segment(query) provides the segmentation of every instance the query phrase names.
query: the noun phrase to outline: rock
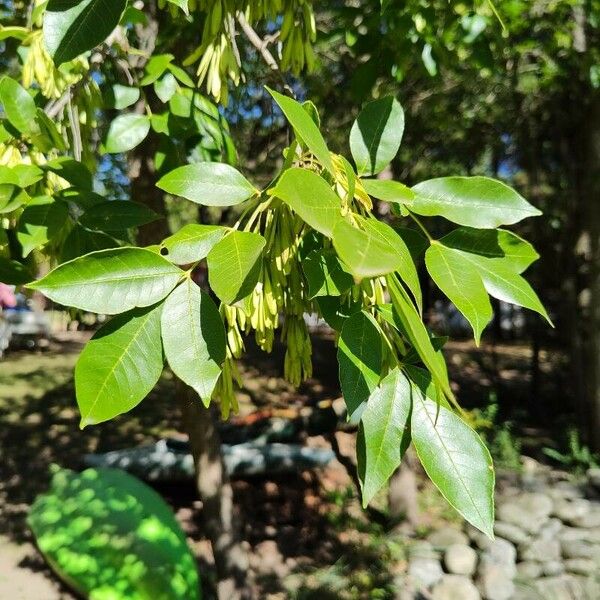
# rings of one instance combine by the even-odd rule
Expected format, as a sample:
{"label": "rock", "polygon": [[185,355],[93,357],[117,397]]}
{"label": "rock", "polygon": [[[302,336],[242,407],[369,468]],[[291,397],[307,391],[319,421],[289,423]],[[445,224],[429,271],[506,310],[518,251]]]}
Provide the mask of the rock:
{"label": "rock", "polygon": [[533,561],[525,561],[517,563],[517,573],[521,578],[528,579],[535,579],[541,576],[542,572],[542,566],[540,563]]}
{"label": "rock", "polygon": [[586,473],[588,480],[589,484],[593,487],[600,490],[600,468],[590,468]]}
{"label": "rock", "polygon": [[498,565],[484,562],[480,564],[478,571],[477,585],[483,596],[487,600],[509,600],[513,596],[515,589],[514,583],[512,579],[507,573],[505,569]]}
{"label": "rock", "polygon": [[426,541],[417,541],[408,546],[408,554],[409,558],[421,558],[432,559],[439,560],[439,554],[434,548],[430,542]]}
{"label": "rock", "polygon": [[517,545],[521,544],[527,541],[529,538],[528,534],[519,527],[513,524],[500,521],[494,523],[494,532],[496,536],[507,540]]}
{"label": "rock", "polygon": [[577,580],[572,575],[562,575],[555,577],[546,577],[539,579],[534,582],[534,586],[540,595],[545,600],[585,600],[583,589]]}
{"label": "rock", "polygon": [[516,574],[516,550],[513,544],[500,538],[496,538],[495,540],[491,541],[489,545],[482,553],[480,559],[480,565],[493,565],[502,569],[508,577],[512,579]]}
{"label": "rock", "polygon": [[589,513],[591,504],[590,501],[580,498],[574,498],[576,499],[569,500],[565,499],[555,502],[553,513],[557,518],[566,523],[571,523],[574,521],[583,517]]}
{"label": "rock", "polygon": [[411,558],[408,565],[408,574],[412,582],[421,587],[428,588],[434,585],[441,579],[444,574],[440,563],[437,559],[416,557],[418,558]]}
{"label": "rock", "polygon": [[530,533],[537,533],[545,522],[547,521],[553,509],[553,501],[549,496],[539,493],[527,493],[522,495],[500,503],[497,512],[498,518],[503,521],[513,524]]}
{"label": "rock", "polygon": [[554,576],[561,575],[566,570],[561,560],[553,560],[542,563],[542,568],[544,576]]}
{"label": "rock", "polygon": [[562,549],[562,553],[565,558],[582,558],[591,559],[600,557],[600,547],[583,540],[561,543]]}
{"label": "rock", "polygon": [[561,556],[561,545],[558,539],[551,539],[538,537],[527,543],[519,547],[519,559],[526,561],[534,561],[543,562],[560,560]]}
{"label": "rock", "polygon": [[600,507],[596,506],[591,508],[589,512],[581,517],[572,520],[572,523],[578,527],[585,528],[593,529],[600,528]]}
{"label": "rock", "polygon": [[489,537],[468,523],[465,528],[467,534],[469,538],[474,545],[481,550],[486,549],[492,542]]}
{"label": "rock", "polygon": [[393,578],[393,586],[394,600],[417,600],[422,597],[417,591],[407,575],[401,574]]}
{"label": "rock", "polygon": [[427,538],[427,540],[431,545],[437,549],[444,550],[454,544],[468,545],[469,540],[465,533],[458,529],[453,527],[444,527],[431,533]]}
{"label": "rock", "polygon": [[600,532],[595,532],[589,529],[570,527],[563,527],[557,536],[562,545],[565,544],[567,545],[573,542],[583,541],[592,543],[595,542],[600,543]]}
{"label": "rock", "polygon": [[538,537],[542,539],[555,539],[563,527],[563,523],[559,519],[551,518],[547,522],[543,524],[538,533]]}
{"label": "rock", "polygon": [[431,596],[432,600],[481,600],[480,593],[469,578],[459,575],[451,575],[444,575],[442,579],[433,588]]}
{"label": "rock", "polygon": [[554,500],[567,499],[573,499],[582,497],[582,491],[578,487],[571,483],[566,481],[561,481],[556,483],[547,490],[548,495]]}
{"label": "rock", "polygon": [[452,574],[461,575],[471,575],[475,572],[477,561],[477,554],[470,546],[463,544],[453,544],[447,548],[444,557],[444,563],[447,571]]}
{"label": "rock", "polygon": [[591,574],[596,570],[597,566],[594,560],[582,558],[576,558],[572,559],[567,559],[563,561],[564,567],[566,571],[573,574],[587,576]]}

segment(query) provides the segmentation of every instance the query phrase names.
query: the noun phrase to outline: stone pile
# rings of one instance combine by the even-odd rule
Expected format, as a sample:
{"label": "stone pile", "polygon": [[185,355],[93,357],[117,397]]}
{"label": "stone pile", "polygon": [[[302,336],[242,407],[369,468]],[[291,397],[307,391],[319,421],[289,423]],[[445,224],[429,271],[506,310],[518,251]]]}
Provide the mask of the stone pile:
{"label": "stone pile", "polygon": [[468,525],[462,529],[448,527],[432,532],[426,540],[409,545],[407,573],[398,580],[397,600],[600,600],[600,469],[590,469],[585,480],[575,483],[564,473],[551,470],[531,461],[520,477],[513,474],[499,479],[496,509],[495,537],[493,541]]}

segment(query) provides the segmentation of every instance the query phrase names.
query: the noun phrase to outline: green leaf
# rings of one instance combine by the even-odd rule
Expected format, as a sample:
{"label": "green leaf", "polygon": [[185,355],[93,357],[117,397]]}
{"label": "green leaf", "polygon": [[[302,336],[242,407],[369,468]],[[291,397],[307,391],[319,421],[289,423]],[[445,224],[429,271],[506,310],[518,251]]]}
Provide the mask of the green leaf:
{"label": "green leaf", "polygon": [[7,214],[14,211],[30,201],[30,196],[23,190],[18,189],[11,186],[0,186],[2,189],[0,192],[0,214]]}
{"label": "green leaf", "polygon": [[150,119],[144,115],[129,113],[117,117],[111,122],[105,143],[105,151],[108,153],[119,153],[126,152],[132,149],[142,142],[146,137],[150,129]]}
{"label": "green leaf", "polygon": [[139,84],[142,86],[150,85],[162,76],[164,72],[168,69],[171,62],[175,57],[171,54],[163,54],[159,55],[153,55],[148,61],[145,67],[145,72],[146,74]]}
{"label": "green leaf", "polygon": [[436,284],[470,323],[473,330],[476,344],[479,345],[481,334],[493,316],[492,308],[485,288],[482,279],[474,265],[464,258],[461,252],[444,246],[439,243],[433,243],[425,254],[425,261],[429,273]]}
{"label": "green leaf", "polygon": [[14,285],[21,285],[29,282],[33,279],[32,275],[24,265],[16,261],[4,257],[0,257],[0,282],[5,284]]}
{"label": "green leaf", "polygon": [[34,101],[30,94],[16,81],[6,75],[0,79],[0,103],[3,107],[5,115],[9,123],[22,134],[34,134],[39,132],[39,128],[36,122],[37,109]]}
{"label": "green leaf", "polygon": [[140,88],[136,87],[131,87],[119,84],[115,84],[109,88],[105,95],[105,103],[108,108],[113,108],[117,110],[122,110],[136,103],[140,97]]}
{"label": "green leaf", "polygon": [[398,203],[410,206],[414,198],[414,192],[402,183],[393,180],[375,179],[362,179],[361,182],[366,192],[373,197],[387,202]]}
{"label": "green leaf", "polygon": [[168,259],[175,264],[184,265],[192,263],[201,260],[206,257],[215,244],[221,240],[228,230],[226,227],[200,224],[188,224],[181,228],[178,232],[163,240],[159,250],[160,254]]}
{"label": "green leaf", "polygon": [[161,321],[162,303],[148,308],[135,309],[112,319],[98,330],[82,351],[75,368],[75,381],[76,395],[81,415],[81,427],[106,421],[132,409],[150,393],[159,379],[163,369],[163,352],[161,338]]}
{"label": "green leaf", "polygon": [[262,261],[263,250],[266,244],[265,240],[260,234],[236,231],[231,231],[212,248],[208,254],[207,259],[210,287],[221,301],[226,304],[231,304],[245,297],[254,289],[259,278]]}
{"label": "green leaf", "polygon": [[298,138],[303,142],[319,161],[331,174],[335,174],[335,172],[328,148],[325,141],[318,128],[311,116],[301,104],[296,101],[273,90],[266,88],[280,108],[293,128]]}
{"label": "green leaf", "polygon": [[417,272],[409,251],[404,242],[392,228],[376,219],[361,219],[360,223],[364,229],[358,229],[345,220],[339,222],[335,227],[333,239],[334,246],[339,255],[354,275],[361,278],[378,276],[397,271],[409,287],[419,307],[421,306],[421,292]]}
{"label": "green leaf", "polygon": [[403,456],[410,442],[411,386],[408,378],[396,367],[383,380],[370,396],[361,418],[360,428],[357,444],[358,472],[362,490],[362,503],[365,508],[376,494],[400,465]]}
{"label": "green leaf", "polygon": [[491,457],[486,447],[477,434],[457,415],[450,410],[425,397],[417,386],[413,385],[413,407],[411,421],[411,429],[412,439],[418,456],[428,476],[446,499],[467,521],[493,539],[494,505],[494,471]]}
{"label": "green leaf", "polygon": [[83,163],[67,157],[59,157],[49,161],[42,166],[43,170],[52,172],[69,182],[74,186],[87,191],[91,191],[93,187],[93,177],[90,171]]}
{"label": "green leaf", "polygon": [[446,365],[443,355],[440,351],[436,351],[432,344],[428,331],[414,305],[410,300],[407,293],[400,284],[388,278],[390,293],[394,310],[394,316],[397,320],[399,328],[417,352],[423,363],[432,375],[435,383],[449,399],[455,399],[450,386]]}
{"label": "green leaf", "polygon": [[204,404],[208,407],[214,389],[221,372],[221,366],[225,358],[226,344],[224,325],[217,307],[209,295],[204,293],[191,279],[187,278],[166,298],[162,315],[162,336],[165,355],[169,365],[177,377],[193,388],[198,393]]}
{"label": "green leaf", "polygon": [[274,188],[269,189],[268,193],[279,198],[289,205],[308,225],[326,236],[331,237],[336,223],[342,221],[340,199],[326,181],[320,176],[314,172],[299,168],[290,168],[284,172]]}
{"label": "green leaf", "polygon": [[81,226],[76,224],[69,233],[62,246],[60,262],[66,262],[95,251],[118,247],[119,243],[112,237],[102,232],[90,231]]}
{"label": "green leaf", "polygon": [[542,316],[552,325],[552,322],[536,293],[525,279],[513,269],[508,266],[503,258],[485,258],[478,255],[457,250],[465,260],[471,263],[478,272],[488,293],[499,300],[533,310]]}
{"label": "green leaf", "polygon": [[41,196],[32,199],[21,215],[17,224],[17,238],[22,247],[23,257],[27,257],[33,250],[42,247],[56,236],[65,224],[68,217],[68,208],[63,202],[57,201],[48,196]]}
{"label": "green leaf", "polygon": [[359,175],[374,175],[382,171],[393,159],[396,155],[400,146],[404,129],[404,113],[402,107],[395,98],[389,96],[370,102],[365,106],[352,126],[350,137],[350,147]]}
{"label": "green leaf", "polygon": [[320,312],[326,323],[336,331],[341,332],[345,321],[352,315],[361,311],[362,307],[362,303],[358,301],[354,301],[351,297],[347,297],[343,298],[338,296],[318,296],[316,300]]}
{"label": "green leaf", "polygon": [[518,222],[528,217],[541,215],[541,212],[530,204],[513,189],[499,181],[485,177],[476,176],[474,177],[448,177],[433,179],[418,184],[412,188],[415,194],[415,198],[410,210],[424,216],[441,216],[457,224],[478,228],[493,228]]}
{"label": "green leaf", "polygon": [[27,164],[18,164],[11,168],[13,172],[18,178],[20,187],[25,188],[35,184],[43,178],[43,172],[38,166]]}
{"label": "green leaf", "polygon": [[[169,71],[184,85],[190,88],[196,88],[195,84],[191,77],[181,68],[171,63],[168,66]],[[187,0],[179,0],[182,2],[187,2]]]}
{"label": "green leaf", "polygon": [[467,227],[462,227],[454,230],[439,240],[444,246],[489,258],[504,258],[503,264],[519,273],[524,271],[540,257],[533,246],[512,232],[501,229],[475,229]]}
{"label": "green leaf", "polygon": [[86,210],[80,219],[81,225],[93,230],[109,232],[120,231],[131,228],[136,227],[152,222],[162,217],[144,205],[133,201],[118,201],[105,201],[95,205]]}
{"label": "green leaf", "polygon": [[382,362],[382,340],[380,328],[375,320],[369,313],[362,311],[349,317],[344,323],[339,340],[338,347],[339,378],[342,392],[347,407],[348,419],[354,419],[360,416],[360,410],[379,382],[381,376]]}
{"label": "green leaf", "polygon": [[[67,145],[56,124],[53,120],[49,118],[41,108],[37,108],[35,118],[40,134],[44,140],[41,145],[48,149],[44,151],[48,152],[53,149],[63,152],[67,150]],[[37,146],[40,146],[39,141]]]}
{"label": "green leaf", "polygon": [[185,274],[171,263],[152,251],[139,248],[115,248],[92,253],[63,264],[54,269],[44,277],[28,286],[41,292],[55,302],[95,313],[116,314],[124,312],[136,307],[144,307],[152,305],[166,297]]}
{"label": "green leaf", "polygon": [[158,181],[157,187],[171,194],[185,198],[199,204],[210,206],[230,206],[239,204],[259,192],[236,168],[223,163],[209,162],[202,162],[182,166],[168,173]]}
{"label": "green leaf", "polygon": [[126,0],[111,0],[107,2],[103,0],[50,0],[44,13],[43,22],[43,32],[45,44],[56,65],[69,61],[100,44],[106,39],[118,24],[126,4]]}
{"label": "green leaf", "polygon": [[309,290],[309,297],[312,298],[319,296],[339,296],[351,288],[354,283],[352,275],[347,272],[339,260],[333,249],[325,249],[321,250],[313,250],[302,262],[302,267],[308,283]]}
{"label": "green leaf", "polygon": [[167,103],[175,93],[177,90],[177,83],[175,77],[170,73],[166,73],[163,78],[154,82],[154,88],[155,92],[158,97],[163,103]]}

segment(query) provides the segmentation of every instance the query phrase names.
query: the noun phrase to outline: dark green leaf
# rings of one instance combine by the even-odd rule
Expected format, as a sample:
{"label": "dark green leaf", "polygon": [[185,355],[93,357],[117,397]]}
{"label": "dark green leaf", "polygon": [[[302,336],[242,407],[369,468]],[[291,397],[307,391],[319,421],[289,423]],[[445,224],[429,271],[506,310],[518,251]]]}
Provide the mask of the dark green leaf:
{"label": "dark green leaf", "polygon": [[325,321],[330,327],[336,331],[341,332],[346,319],[352,315],[358,313],[362,308],[361,302],[357,301],[353,301],[351,297],[344,298],[337,296],[321,296],[316,298],[317,305],[322,316]]}
{"label": "dark green leaf", "polygon": [[131,201],[104,201],[93,206],[86,210],[80,219],[81,225],[93,230],[109,232],[121,231],[146,224],[162,218],[146,206],[142,204]]}
{"label": "dark green leaf", "polygon": [[118,247],[119,243],[112,237],[102,232],[90,231],[76,224],[69,233],[62,246],[61,262],[69,261],[89,253],[101,250]]}
{"label": "dark green leaf", "polygon": [[111,122],[105,143],[105,151],[108,153],[119,153],[126,152],[132,149],[142,142],[146,137],[150,129],[150,121],[147,116],[138,114],[131,113],[119,116]]}
{"label": "dark green leaf", "polygon": [[359,476],[362,490],[362,503],[365,508],[375,495],[399,466],[405,451],[410,443],[411,387],[407,377],[396,367],[382,381],[380,385],[371,394],[361,418],[361,428],[357,442],[359,446],[357,451]]}
{"label": "dark green leaf", "polygon": [[43,25],[44,41],[47,49],[57,65],[71,60],[100,44],[106,39],[118,24],[126,4],[126,0],[111,0],[107,2],[103,0],[50,0],[44,13]]}
{"label": "dark green leaf", "polygon": [[425,256],[425,260],[428,271],[435,283],[465,317],[473,329],[476,344],[479,344],[482,332],[491,319],[493,314],[489,298],[478,270],[473,264],[464,258],[461,252],[444,246],[439,243],[434,243],[428,249]]}
{"label": "dark green leaf", "polygon": [[339,296],[351,288],[354,282],[352,275],[347,272],[339,260],[333,249],[314,250],[302,262],[302,267],[308,282],[309,292],[309,297],[313,298],[317,296]]}
{"label": "dark green leaf", "polygon": [[91,173],[87,167],[82,163],[67,157],[59,157],[49,161],[42,166],[42,169],[52,172],[58,175],[74,186],[87,191],[91,191],[93,186],[93,178]]}
{"label": "dark green leaf", "polygon": [[214,301],[196,285],[191,279],[187,278],[166,298],[162,315],[162,337],[166,359],[174,373],[188,385],[194,388],[204,403],[208,408],[213,391],[221,372],[221,366],[225,358],[226,343],[224,325]]}
{"label": "dark green leaf", "polygon": [[265,240],[261,235],[247,232],[231,231],[212,248],[207,257],[210,287],[221,301],[226,304],[231,304],[247,296],[255,287],[259,277]]}
{"label": "dark green leaf", "polygon": [[423,363],[433,376],[435,383],[449,399],[455,399],[450,387],[446,365],[442,353],[434,349],[428,331],[416,309],[401,284],[391,281],[389,288],[394,310],[394,316],[397,320],[400,329],[417,352]]}
{"label": "dark green leaf", "polygon": [[267,88],[269,92],[279,106],[298,137],[308,148],[315,156],[320,163],[333,175],[335,172],[328,148],[323,137],[311,116],[301,104],[291,98]]}
{"label": "dark green leaf", "polygon": [[410,210],[420,215],[429,216],[438,215],[458,224],[478,228],[494,228],[504,224],[512,224],[530,216],[537,216],[542,213],[530,204],[514,190],[501,182],[487,177],[476,176],[474,177],[448,177],[429,180],[418,184],[411,189],[415,192],[415,198]]}
{"label": "dark green leaf", "polygon": [[299,168],[290,168],[284,172],[274,188],[270,189],[268,193],[279,198],[285,202],[309,225],[326,236],[331,237],[335,224],[342,220],[341,213],[341,200],[325,180],[315,172]]}
{"label": "dark green leaf", "polygon": [[0,283],[12,285],[21,285],[29,282],[34,278],[25,266],[18,262],[4,257],[0,257]]}
{"label": "dark green leaf", "polygon": [[340,337],[338,347],[339,378],[342,392],[346,404],[349,419],[360,417],[360,410],[380,380],[382,365],[382,342],[381,331],[374,318],[368,312],[362,311],[349,317],[344,323]]}
{"label": "dark green leaf", "polygon": [[171,194],[182,197],[202,205],[213,206],[230,206],[239,204],[259,192],[239,171],[227,164],[211,162],[201,162],[180,167],[172,171],[160,179],[157,184],[159,188]]}
{"label": "dark green leaf", "polygon": [[475,229],[467,227],[462,227],[457,229],[440,239],[440,243],[448,247],[489,258],[506,258],[503,264],[519,273],[524,271],[540,257],[533,246],[512,232],[501,229]]}
{"label": "dark green leaf", "polygon": [[166,297],[185,273],[171,263],[152,251],[139,248],[115,248],[92,253],[63,264],[56,268],[47,275],[29,286],[61,304],[97,313],[114,314],[121,313],[136,307],[144,307],[152,305]]}
{"label": "dark green leaf", "polygon": [[350,137],[350,148],[357,167],[358,175],[373,175],[382,171],[393,159],[396,155],[400,146],[404,129],[404,113],[402,107],[395,98],[389,96],[371,102],[365,106],[352,126]]}
{"label": "dark green leaf", "polygon": [[449,503],[471,524],[493,538],[494,508],[494,471],[491,457],[487,449],[477,434],[457,415],[450,410],[425,397],[417,386],[413,386],[413,407],[411,421],[412,440],[420,460],[429,477]]}
{"label": "dark green leaf", "polygon": [[133,408],[150,393],[160,377],[163,369],[163,352],[161,338],[161,314],[163,306],[160,304],[152,307],[133,310],[112,319],[98,330],[82,351],[75,368],[75,381],[76,395],[81,415],[81,427],[106,421]]}

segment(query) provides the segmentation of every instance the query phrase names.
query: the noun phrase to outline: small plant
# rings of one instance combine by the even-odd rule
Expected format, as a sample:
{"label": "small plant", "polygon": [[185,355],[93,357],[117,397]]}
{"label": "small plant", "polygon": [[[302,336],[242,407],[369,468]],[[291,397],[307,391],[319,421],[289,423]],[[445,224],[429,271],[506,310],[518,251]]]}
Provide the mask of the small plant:
{"label": "small plant", "polygon": [[588,469],[600,466],[600,457],[596,454],[592,453],[586,445],[582,444],[579,433],[575,428],[569,428],[567,432],[567,450],[564,452],[548,447],[543,448],[543,453],[550,458],[554,460],[570,470],[580,473],[584,472]]}

